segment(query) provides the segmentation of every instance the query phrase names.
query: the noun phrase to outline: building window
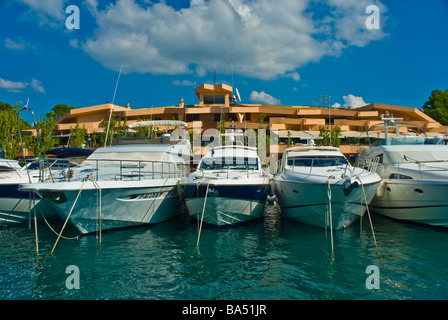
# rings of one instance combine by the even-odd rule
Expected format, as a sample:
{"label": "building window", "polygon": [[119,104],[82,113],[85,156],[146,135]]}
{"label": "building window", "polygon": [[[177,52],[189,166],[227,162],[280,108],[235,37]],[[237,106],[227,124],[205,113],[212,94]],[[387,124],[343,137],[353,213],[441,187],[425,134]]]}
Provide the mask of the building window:
{"label": "building window", "polygon": [[186,117],[186,122],[200,121],[200,115],[198,114],[187,114]]}
{"label": "building window", "polygon": [[238,120],[237,114],[235,113],[229,113],[228,117],[228,121],[233,121],[237,122]]}
{"label": "building window", "polygon": [[203,100],[205,105],[206,104],[225,104],[225,95],[204,95]]}

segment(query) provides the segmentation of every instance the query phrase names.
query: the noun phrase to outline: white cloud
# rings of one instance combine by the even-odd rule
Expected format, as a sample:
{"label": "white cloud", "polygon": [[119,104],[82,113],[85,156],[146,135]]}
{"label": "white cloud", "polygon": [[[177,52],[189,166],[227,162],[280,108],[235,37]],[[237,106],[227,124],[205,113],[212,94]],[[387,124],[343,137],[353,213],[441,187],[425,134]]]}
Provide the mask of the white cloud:
{"label": "white cloud", "polygon": [[10,92],[14,92],[16,93],[21,92],[26,88],[28,84],[23,82],[19,82],[11,81],[6,79],[0,78],[0,88],[3,89],[4,89]]}
{"label": "white cloud", "polygon": [[31,88],[36,91],[44,94],[46,93],[44,87],[42,86],[42,82],[36,79],[32,79],[32,80],[30,84]]}
{"label": "white cloud", "polygon": [[[328,20],[334,27],[334,35],[341,43],[343,47],[354,45],[355,46],[363,47],[372,41],[378,40],[386,36],[383,27],[386,19],[387,7],[377,0],[328,0],[327,3],[332,9],[332,15]],[[365,13],[366,9],[369,5],[376,5],[379,9],[380,19],[382,26],[377,30],[371,30],[366,28],[366,20],[369,15]]]}
{"label": "white cloud", "polygon": [[30,20],[37,20],[40,25],[47,25],[51,27],[58,27],[62,26],[65,22],[65,7],[64,5],[67,0],[44,0],[46,1],[38,0],[15,0],[18,2],[23,4],[28,7],[27,18]]}
{"label": "white cloud", "polygon": [[19,37],[15,39],[7,38],[5,39],[4,44],[5,48],[9,49],[10,50],[17,50],[19,51],[24,50],[27,48],[36,49],[36,48],[33,44],[29,43],[22,37]]}
{"label": "white cloud", "polygon": [[277,105],[281,104],[281,101],[278,99],[268,94],[264,91],[259,92],[255,91],[252,91],[249,98],[251,102],[258,103],[272,105]]}
{"label": "white cloud", "polygon": [[341,104],[339,103],[334,103],[335,104],[331,105],[331,108],[340,108],[341,106]]}
{"label": "white cloud", "polygon": [[289,72],[291,73],[287,73],[284,75],[286,78],[290,78],[294,80],[295,81],[300,81],[301,78],[299,73],[297,72]]}
{"label": "white cloud", "polygon": [[195,84],[192,81],[188,80],[176,80],[172,82],[174,84],[172,85],[179,86],[192,86]]}
{"label": "white cloud", "polygon": [[[267,0],[249,1],[237,0],[191,0],[189,7],[177,10],[162,1],[151,5],[133,0],[120,0],[100,8],[96,0],[88,0],[86,6],[98,24],[93,36],[81,42],[81,47],[85,52],[108,68],[118,71],[121,65],[125,65],[126,72],[161,74],[192,74],[201,77],[215,68],[222,74],[230,74],[230,57],[233,53],[234,70],[236,74],[262,79],[274,79],[278,77],[289,77],[296,81],[301,80],[297,69],[311,62],[318,62],[323,56],[339,56],[343,49],[351,45],[364,46],[385,36],[382,30],[366,30],[365,25],[365,9],[369,4],[376,3],[385,13],[387,8],[376,0],[332,0],[327,3],[313,0],[283,0],[279,1]],[[314,21],[310,11],[311,5],[322,7],[329,14],[323,19]],[[25,2],[34,3],[38,0],[20,0]],[[52,0],[60,6],[61,0]]]}
{"label": "white cloud", "polygon": [[29,85],[35,91],[45,94],[45,90],[43,86],[42,85],[41,81],[34,79],[33,78],[31,82],[25,82],[13,81],[1,78],[0,79],[0,89],[4,89],[10,92],[18,93],[23,92]]}
{"label": "white cloud", "polygon": [[366,105],[369,103],[366,103],[362,97],[358,97],[351,94],[347,94],[349,95],[343,96],[344,103],[343,107],[346,108],[350,107],[353,108],[358,108]]}

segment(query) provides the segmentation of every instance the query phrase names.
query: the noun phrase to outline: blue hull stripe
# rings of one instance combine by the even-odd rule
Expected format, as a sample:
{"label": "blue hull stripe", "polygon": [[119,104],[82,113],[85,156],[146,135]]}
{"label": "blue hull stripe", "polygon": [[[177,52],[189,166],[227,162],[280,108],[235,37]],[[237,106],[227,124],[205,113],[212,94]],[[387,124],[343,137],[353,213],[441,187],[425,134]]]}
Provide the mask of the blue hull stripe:
{"label": "blue hull stripe", "polygon": [[[256,201],[265,201],[269,190],[269,185],[252,185],[248,186],[246,185],[242,186],[238,185],[230,185],[220,186],[210,185],[208,191],[208,197],[220,197],[240,199]],[[207,188],[206,184],[198,186],[194,185],[186,185],[182,186],[183,194],[185,200],[196,198],[201,197],[199,198],[205,197],[205,193]]]}
{"label": "blue hull stripe", "polygon": [[[19,188],[19,184],[0,184],[0,197],[16,198],[18,199],[25,198],[29,198],[30,196],[30,192],[28,191],[19,191],[18,188]],[[36,197],[39,198],[39,196]]]}

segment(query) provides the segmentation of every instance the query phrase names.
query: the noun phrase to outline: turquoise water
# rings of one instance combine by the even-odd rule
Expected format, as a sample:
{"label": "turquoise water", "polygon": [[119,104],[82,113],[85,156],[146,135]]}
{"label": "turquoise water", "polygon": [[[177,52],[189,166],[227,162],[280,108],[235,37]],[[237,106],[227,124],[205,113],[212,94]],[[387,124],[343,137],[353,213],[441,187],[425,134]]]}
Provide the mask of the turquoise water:
{"label": "turquoise water", "polygon": [[[202,227],[199,250],[195,249],[198,237],[198,224],[183,212],[176,218],[157,225],[104,232],[100,246],[95,235],[81,237],[77,240],[60,240],[52,256],[45,257],[51,250],[57,238],[43,222],[38,226],[40,259],[36,258],[34,229],[25,227],[0,228],[0,299],[158,299],[169,300],[222,299],[241,300],[245,299],[276,300],[317,299],[321,300],[346,299],[448,299],[448,230],[408,223],[401,223],[373,214],[373,221],[378,248],[377,252],[367,216],[363,220],[363,230],[357,222],[348,229],[334,233],[334,258],[332,258],[330,232],[281,218],[271,206],[263,219],[229,228]],[[376,265],[379,271],[379,289],[368,289],[366,267]],[[66,284],[67,278],[73,276],[65,270],[70,264],[79,267],[79,289],[69,289]],[[76,229],[67,229],[67,236],[77,235]]]}

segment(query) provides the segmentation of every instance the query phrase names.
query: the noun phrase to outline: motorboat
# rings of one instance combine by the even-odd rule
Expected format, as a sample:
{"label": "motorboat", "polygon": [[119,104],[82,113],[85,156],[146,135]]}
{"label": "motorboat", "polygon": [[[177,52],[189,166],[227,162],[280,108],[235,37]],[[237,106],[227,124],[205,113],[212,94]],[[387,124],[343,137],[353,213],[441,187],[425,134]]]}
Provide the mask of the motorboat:
{"label": "motorboat", "polygon": [[39,200],[39,198],[33,202],[29,192],[18,191],[19,184],[38,180],[33,175],[29,176],[28,173],[27,168],[22,168],[17,161],[2,159],[1,163],[2,169],[0,173],[0,224],[1,226],[18,224],[27,222],[30,217],[30,211]]}
{"label": "motorboat", "polygon": [[21,167],[18,160],[13,160],[5,158],[5,153],[4,149],[0,149],[0,173],[21,169]]}
{"label": "motorboat", "polygon": [[198,164],[197,170],[181,180],[182,193],[189,215],[208,224],[218,226],[227,226],[237,224],[262,217],[270,187],[270,180],[271,176],[263,171],[260,159],[257,154],[257,148],[240,145],[212,146]]}
{"label": "motorboat", "polygon": [[62,168],[66,168],[69,166],[75,166],[75,163],[93,152],[89,150],[74,148],[59,148],[48,151],[48,155],[55,154],[59,154],[59,159],[39,158],[23,159],[23,166],[21,166],[17,160],[0,159],[4,169],[0,173],[0,225],[4,226],[21,224],[29,222],[32,217],[35,210],[37,210],[37,220],[55,217],[56,213],[42,202],[40,197],[29,192],[19,190],[20,184],[29,183],[36,183],[40,181],[47,180],[57,179],[54,174]]}
{"label": "motorboat", "polygon": [[[180,178],[188,174],[191,155],[191,149],[188,132],[183,129],[187,134],[182,133],[180,139],[175,130],[169,134],[165,134],[159,137],[126,137],[117,141],[113,146],[107,146],[100,148],[95,151],[77,167],[61,170],[60,175],[65,177],[58,181],[50,181],[20,185],[20,191],[33,191],[41,197],[43,201],[52,205],[54,209],[64,221],[68,221],[76,227],[82,234],[86,234],[111,229],[162,222],[175,216],[178,212],[178,185]],[[127,133],[139,127],[153,127],[171,126],[186,128],[186,123],[179,121],[142,121],[128,125]]]}
{"label": "motorboat", "polygon": [[338,230],[349,227],[353,222],[362,217],[375,194],[381,180],[378,174],[369,170],[352,166],[338,148],[309,144],[285,149],[282,157],[282,161],[278,171],[274,176],[272,183],[273,189],[278,200],[282,216],[310,225],[334,230]]}
{"label": "motorboat", "polygon": [[[373,132],[378,131],[378,126],[384,133],[384,139],[380,139],[366,147],[358,150],[358,161],[360,165],[367,167],[374,163],[375,170],[381,176],[383,180],[371,205],[372,211],[397,220],[404,220],[436,226],[448,227],[448,147],[445,136],[428,137],[425,131],[414,124],[407,124],[400,118],[395,118],[387,114],[381,117],[382,123],[371,126],[367,132],[370,141]],[[410,135],[406,128],[411,125],[417,127],[421,132],[414,130]]]}

